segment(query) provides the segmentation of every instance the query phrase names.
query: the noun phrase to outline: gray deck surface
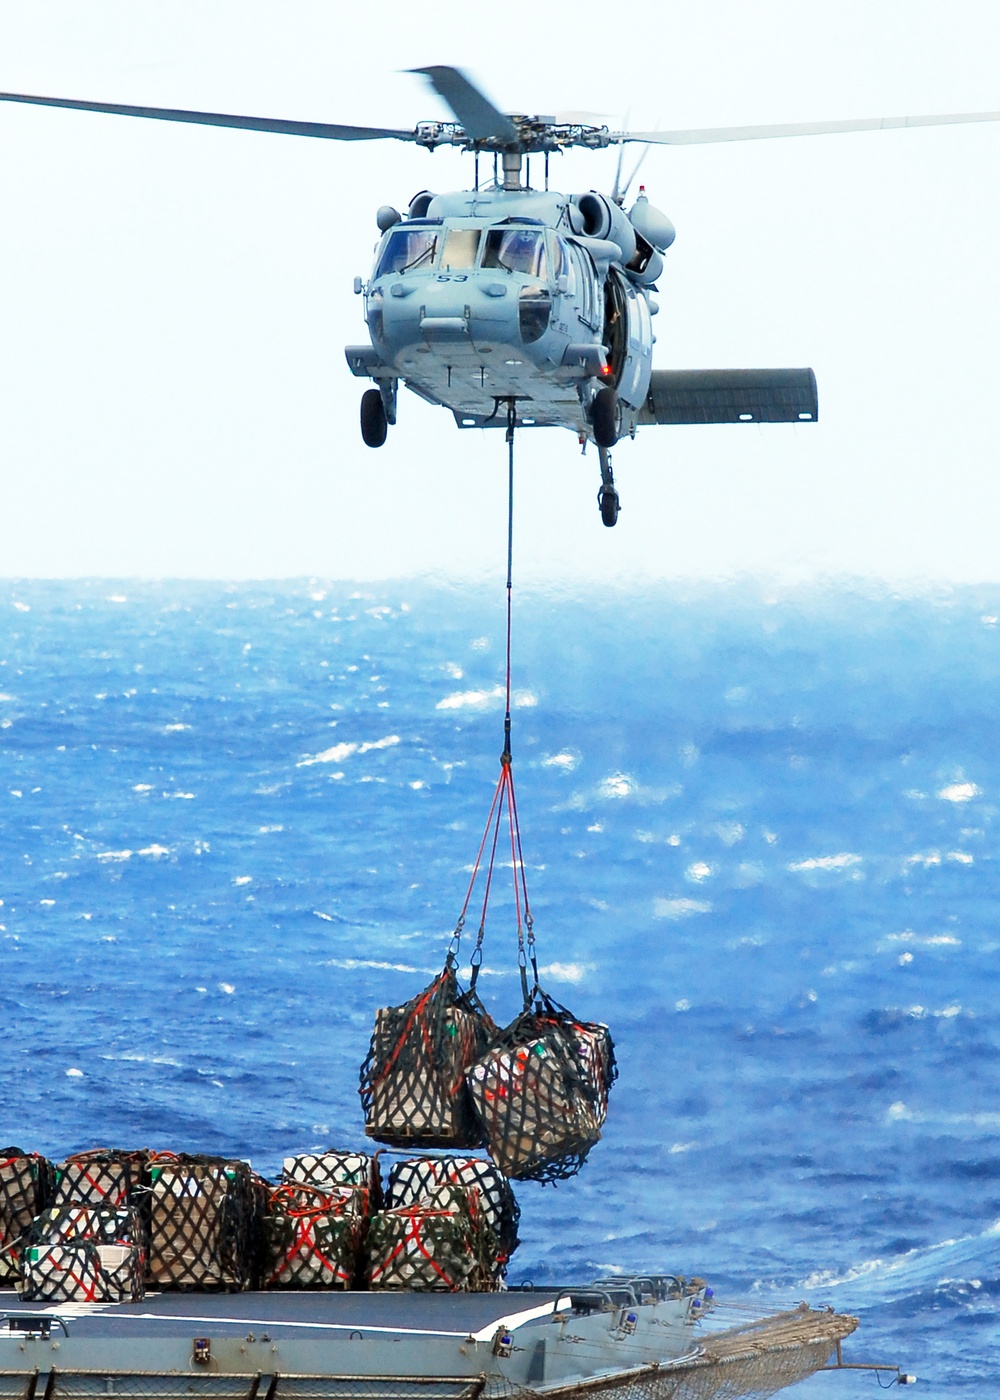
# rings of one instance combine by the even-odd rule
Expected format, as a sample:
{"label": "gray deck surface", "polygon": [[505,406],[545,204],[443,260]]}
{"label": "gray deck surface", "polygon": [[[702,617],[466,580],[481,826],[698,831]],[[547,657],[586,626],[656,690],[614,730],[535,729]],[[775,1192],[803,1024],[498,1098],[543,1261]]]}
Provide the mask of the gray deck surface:
{"label": "gray deck surface", "polygon": [[[210,1328],[212,1335],[242,1337],[249,1331],[266,1331],[271,1338],[314,1335],[341,1329],[397,1330],[468,1335],[506,1317],[536,1308],[565,1296],[565,1290],[514,1291],[484,1294],[443,1293],[280,1291],[231,1293],[165,1293],[148,1295],[142,1302],[129,1304],[23,1303],[12,1290],[0,1290],[0,1319],[27,1316],[64,1317],[72,1335],[115,1336],[123,1340],[153,1333],[159,1337],[196,1334],[199,1326]],[[0,1321],[0,1332],[7,1334],[8,1322]]]}

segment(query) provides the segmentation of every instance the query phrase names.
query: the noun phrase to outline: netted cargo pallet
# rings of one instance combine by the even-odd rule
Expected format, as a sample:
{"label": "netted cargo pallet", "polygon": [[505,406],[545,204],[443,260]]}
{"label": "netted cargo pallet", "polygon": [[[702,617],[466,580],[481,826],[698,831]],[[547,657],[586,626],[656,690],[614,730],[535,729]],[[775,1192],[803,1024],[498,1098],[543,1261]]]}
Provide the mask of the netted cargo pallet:
{"label": "netted cargo pallet", "polygon": [[377,1140],[403,1147],[469,1147],[482,1145],[482,1131],[472,1112],[464,1074],[492,1041],[497,1029],[473,993],[461,992],[450,961],[437,980],[405,1005],[378,1010],[369,1053],[361,1069],[360,1093],[366,1118],[366,1133]]}
{"label": "netted cargo pallet", "polygon": [[519,1244],[517,1232],[520,1210],[507,1179],[492,1162],[470,1157],[440,1156],[412,1158],[394,1163],[390,1171],[385,1202],[390,1209],[415,1205],[441,1185],[450,1184],[464,1190],[478,1192],[480,1209],[496,1240],[497,1253],[493,1263],[495,1276],[502,1277],[510,1257]]}
{"label": "netted cargo pallet", "polygon": [[9,1286],[17,1283],[21,1273],[21,1259],[27,1233],[34,1218],[43,1208],[51,1191],[52,1169],[47,1159],[12,1146],[0,1149],[0,1286]]}
{"label": "netted cargo pallet", "polygon": [[79,1239],[89,1239],[96,1243],[131,1243],[145,1248],[146,1230],[139,1212],[132,1206],[117,1210],[83,1206],[53,1207],[34,1218],[29,1234],[31,1244],[50,1244]]}
{"label": "netted cargo pallet", "polygon": [[357,1210],[363,1187],[335,1187],[332,1193],[323,1193],[300,1183],[281,1185],[271,1193],[267,1213],[262,1222],[263,1252],[261,1284],[266,1288],[353,1288],[356,1277],[359,1251],[366,1226],[365,1217]]}
{"label": "netted cargo pallet", "polygon": [[508,1178],[550,1181],[569,1177],[578,1172],[591,1148],[599,1140],[607,1109],[609,1090],[617,1074],[612,1040],[606,1026],[579,1021],[544,993],[537,993],[536,1002],[499,1035],[497,1044],[480,1059],[467,1075],[470,1093],[491,1157]]}
{"label": "netted cargo pallet", "polygon": [[73,1155],[57,1165],[55,1193],[52,1204],[57,1207],[86,1206],[113,1209],[137,1205],[142,1201],[147,1180],[148,1151],[140,1150],[95,1149]]}
{"label": "netted cargo pallet", "polygon": [[419,1204],[380,1212],[371,1221],[365,1246],[366,1280],[370,1289],[403,1289],[423,1291],[495,1291],[498,1285],[491,1266],[496,1254],[496,1241],[479,1208],[476,1195],[451,1186],[440,1186]]}
{"label": "netted cargo pallet", "polygon": [[288,1184],[300,1184],[321,1192],[335,1191],[346,1186],[359,1191],[362,1215],[368,1215],[382,1205],[382,1192],[377,1153],[373,1155],[329,1150],[320,1153],[304,1154],[285,1158],[283,1163],[282,1182]]}
{"label": "netted cargo pallet", "polygon": [[138,1301],[144,1297],[144,1255],[140,1246],[132,1244],[101,1244],[85,1238],[56,1244],[31,1245],[25,1252],[19,1294],[22,1300],[34,1302],[101,1302],[106,1303]]}
{"label": "netted cargo pallet", "polygon": [[159,1288],[239,1291],[252,1285],[258,1263],[257,1221],[263,1205],[261,1184],[245,1162],[217,1158],[155,1154],[150,1163],[151,1197],[148,1281]]}

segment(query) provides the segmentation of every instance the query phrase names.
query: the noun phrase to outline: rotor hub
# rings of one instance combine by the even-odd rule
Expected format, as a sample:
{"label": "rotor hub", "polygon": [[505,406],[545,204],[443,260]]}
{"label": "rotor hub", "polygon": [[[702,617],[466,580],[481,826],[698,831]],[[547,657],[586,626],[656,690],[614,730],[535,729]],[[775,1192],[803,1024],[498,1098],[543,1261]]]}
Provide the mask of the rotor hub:
{"label": "rotor hub", "polygon": [[611,144],[611,134],[606,126],[597,127],[576,123],[560,123],[541,117],[515,114],[509,118],[517,133],[514,141],[502,136],[472,136],[458,123],[430,121],[417,123],[414,135],[415,142],[430,149],[443,145],[457,146],[468,151],[493,152],[526,155],[542,152],[554,152],[573,146],[603,149]]}

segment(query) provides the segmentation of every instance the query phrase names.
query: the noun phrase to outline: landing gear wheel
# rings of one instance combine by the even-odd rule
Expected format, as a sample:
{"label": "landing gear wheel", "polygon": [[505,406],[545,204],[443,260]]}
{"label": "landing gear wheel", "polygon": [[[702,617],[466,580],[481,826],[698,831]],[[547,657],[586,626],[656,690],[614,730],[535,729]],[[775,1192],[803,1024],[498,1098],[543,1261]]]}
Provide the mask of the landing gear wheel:
{"label": "landing gear wheel", "polygon": [[603,486],[597,495],[603,524],[607,527],[612,527],[617,523],[620,507],[618,493],[614,486]]}
{"label": "landing gear wheel", "polygon": [[621,422],[621,414],[616,392],[608,385],[598,391],[593,400],[591,408],[591,422],[596,444],[602,448],[612,448],[618,440]]}
{"label": "landing gear wheel", "polygon": [[385,443],[387,435],[387,418],[381,392],[375,387],[364,392],[361,399],[360,416],[362,438],[366,445],[372,448],[380,447]]}

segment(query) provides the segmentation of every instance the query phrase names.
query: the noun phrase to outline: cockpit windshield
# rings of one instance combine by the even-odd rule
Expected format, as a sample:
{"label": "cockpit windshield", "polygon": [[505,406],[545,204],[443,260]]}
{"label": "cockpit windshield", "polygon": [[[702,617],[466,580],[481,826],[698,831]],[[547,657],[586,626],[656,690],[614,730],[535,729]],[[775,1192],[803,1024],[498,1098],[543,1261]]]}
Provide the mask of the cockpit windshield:
{"label": "cockpit windshield", "polygon": [[480,229],[451,228],[447,233],[441,260],[441,270],[462,270],[474,268],[480,239]]}
{"label": "cockpit windshield", "polygon": [[381,255],[375,274],[375,279],[392,272],[400,273],[419,266],[426,267],[433,263],[437,248],[438,231],[422,227],[417,229],[398,229],[391,232]]}
{"label": "cockpit windshield", "polygon": [[508,271],[525,273],[540,279],[547,279],[545,243],[543,234],[529,229],[512,228],[503,230],[493,229],[487,233],[485,249],[482,261],[482,268],[500,268]]}

